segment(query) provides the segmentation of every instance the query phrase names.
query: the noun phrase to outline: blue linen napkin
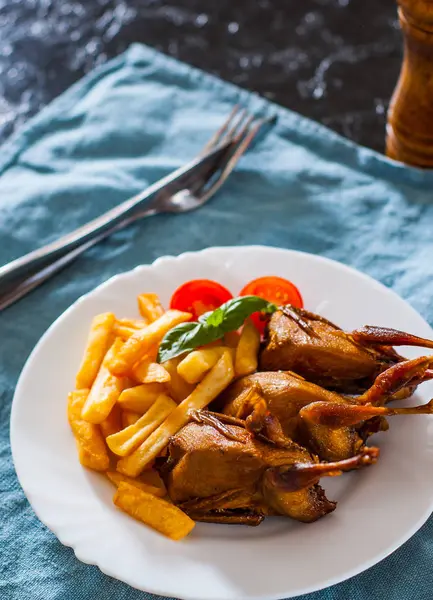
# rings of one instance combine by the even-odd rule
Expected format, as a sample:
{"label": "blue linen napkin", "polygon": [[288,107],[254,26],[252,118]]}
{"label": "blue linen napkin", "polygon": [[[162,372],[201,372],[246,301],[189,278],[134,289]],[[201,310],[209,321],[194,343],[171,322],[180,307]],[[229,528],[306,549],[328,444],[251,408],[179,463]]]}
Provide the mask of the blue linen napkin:
{"label": "blue linen napkin", "polygon": [[[215,245],[262,244],[298,249],[334,258],[374,276],[404,297],[433,323],[433,174],[402,166],[364,148],[355,145],[311,121],[142,46],[134,45],[124,54],[90,74],[47,107],[2,148],[0,163],[0,265],[73,229],[135,193],[194,156],[238,101],[261,114],[278,113],[278,123],[242,160],[221,193],[201,210],[187,215],[160,216],[126,229],[89,251],[72,266],[0,316],[0,597],[5,600],[148,600],[153,597],[103,575],[97,568],[79,562],[34,515],[17,482],[10,454],[8,427],[13,389],[26,358],[43,332],[71,303],[109,277],[166,254],[176,254]],[[402,600],[431,600],[433,585],[433,523],[431,519],[409,542],[381,563],[355,578],[326,590],[304,596],[304,600]]]}

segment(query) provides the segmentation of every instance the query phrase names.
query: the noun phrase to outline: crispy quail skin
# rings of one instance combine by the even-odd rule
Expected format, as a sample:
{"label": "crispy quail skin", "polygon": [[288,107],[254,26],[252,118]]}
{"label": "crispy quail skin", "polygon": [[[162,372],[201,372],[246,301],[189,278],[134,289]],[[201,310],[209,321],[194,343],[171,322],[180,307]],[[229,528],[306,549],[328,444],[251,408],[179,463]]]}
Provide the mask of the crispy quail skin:
{"label": "crispy quail skin", "polygon": [[265,434],[255,434],[247,429],[244,421],[200,410],[194,417],[195,422],[189,423],[170,440],[168,455],[160,469],[171,500],[197,521],[258,525],[266,515],[284,515],[303,522],[312,522],[334,510],[336,504],[328,499],[318,483],[320,477],[327,475],[339,475],[342,471],[375,463],[378,452],[374,447],[347,462],[321,463],[305,449],[278,433],[278,445],[266,438]]}
{"label": "crispy quail skin", "polygon": [[[365,391],[379,374],[391,366],[405,359],[393,349],[393,345],[409,345],[432,348],[432,341],[391,329],[367,326],[346,334],[336,325],[320,316],[305,310],[286,306],[273,314],[267,328],[266,337],[260,357],[260,371],[293,371],[308,380],[325,388],[347,394],[357,394]],[[408,396],[415,390],[409,389]]]}
{"label": "crispy quail skin", "polygon": [[[427,356],[397,363],[379,375],[368,390],[356,398],[344,396],[316,385],[291,372],[261,372],[246,376],[234,382],[224,391],[213,405],[213,409],[233,417],[250,420],[254,420],[254,414],[261,414],[267,409],[277,420],[281,426],[283,434],[319,456],[321,460],[334,461],[349,458],[358,453],[369,436],[388,427],[385,417],[400,414],[407,414],[401,409],[385,409],[384,405],[403,389],[415,386],[422,382],[433,364],[433,357]],[[417,408],[417,414],[432,412],[428,404]]]}

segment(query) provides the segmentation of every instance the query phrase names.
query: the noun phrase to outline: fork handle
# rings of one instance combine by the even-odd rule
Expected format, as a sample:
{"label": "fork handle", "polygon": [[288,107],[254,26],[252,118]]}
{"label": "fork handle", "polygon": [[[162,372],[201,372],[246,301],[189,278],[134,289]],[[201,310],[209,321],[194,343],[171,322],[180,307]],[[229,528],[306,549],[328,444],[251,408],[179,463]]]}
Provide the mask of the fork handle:
{"label": "fork handle", "polygon": [[102,240],[119,230],[137,220],[155,214],[153,211],[144,211],[133,215],[121,222],[106,229],[86,242],[85,242],[56,259],[54,259],[43,267],[35,265],[27,265],[27,269],[21,268],[19,274],[15,273],[15,278],[10,276],[8,281],[4,280],[0,277],[0,312],[15,302],[40,285],[74,261],[77,257]]}
{"label": "fork handle", "polygon": [[14,260],[0,268],[0,298],[6,288],[10,289],[34,274],[50,265],[73,250],[83,247],[82,251],[138,218],[163,212],[160,206],[160,200],[163,200],[162,193],[166,197],[183,188],[192,177],[196,178],[206,171],[224,154],[231,143],[227,142],[218,146],[206,154],[193,160],[185,166],[166,176],[137,195],[127,200],[81,227],[55,241]]}
{"label": "fork handle", "polygon": [[[12,285],[18,280],[23,280],[74,250],[85,246],[90,248],[92,240],[95,243],[109,235],[119,227],[127,218],[134,208],[138,211],[140,204],[151,201],[154,192],[148,190],[130,199],[93,220],[49,244],[28,253],[23,256],[8,263],[0,268],[0,290],[6,285]],[[153,208],[153,213],[159,212]]]}

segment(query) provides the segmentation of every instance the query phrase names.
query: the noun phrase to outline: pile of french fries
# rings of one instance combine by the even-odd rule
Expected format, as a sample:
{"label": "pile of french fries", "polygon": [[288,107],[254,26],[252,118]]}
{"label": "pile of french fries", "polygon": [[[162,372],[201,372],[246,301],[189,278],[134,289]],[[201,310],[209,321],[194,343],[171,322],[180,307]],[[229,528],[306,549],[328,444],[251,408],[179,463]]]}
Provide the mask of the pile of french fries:
{"label": "pile of french fries", "polygon": [[68,419],[76,441],[80,463],[87,468],[103,472],[117,488],[113,501],[118,508],[174,540],[183,539],[193,528],[195,523],[177,507],[170,502],[163,482],[152,466],[156,458],[164,453],[171,436],[175,435],[189,420],[190,411],[204,408],[224,390],[233,379],[256,371],[260,335],[252,323],[247,320],[240,334],[236,331],[226,335],[225,339],[161,364],[156,361],[159,345],[167,332],[175,326],[191,319],[190,313],[173,310],[164,311],[156,294],[141,294],[138,298],[139,319],[117,319],[113,313],[100,314],[93,319],[82,361],[77,374],[75,390],[68,395]]}

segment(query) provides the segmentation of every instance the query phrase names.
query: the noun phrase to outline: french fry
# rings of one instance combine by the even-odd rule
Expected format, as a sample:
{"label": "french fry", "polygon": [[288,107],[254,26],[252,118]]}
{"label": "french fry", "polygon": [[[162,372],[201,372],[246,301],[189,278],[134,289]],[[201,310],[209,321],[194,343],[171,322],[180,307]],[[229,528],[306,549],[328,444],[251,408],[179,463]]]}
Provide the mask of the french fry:
{"label": "french fry", "polygon": [[109,480],[117,487],[122,483],[127,483],[127,484],[135,486],[141,490],[155,496],[162,497],[166,496],[166,491],[165,486],[155,486],[145,482],[140,478],[131,478],[124,475],[116,471],[107,471],[106,474]]}
{"label": "french fry", "polygon": [[118,399],[118,403],[121,408],[136,412],[141,415],[145,413],[155,401],[159,395],[165,391],[164,384],[152,383],[150,384],[144,384],[123,390]]}
{"label": "french fry", "polygon": [[205,348],[192,351],[180,362],[177,368],[178,373],[187,383],[194,384],[199,382],[204,376],[217,362],[221,356],[225,348],[221,347]]}
{"label": "french fry", "polygon": [[114,376],[108,369],[107,363],[115,354],[122,345],[122,341],[117,337],[107,354],[101,366],[82,410],[82,418],[87,421],[92,423],[99,424],[107,418],[123,390],[129,383],[127,379]]}
{"label": "french fry", "polygon": [[140,319],[127,319],[129,318],[116,319],[116,324],[122,325],[135,329],[140,329],[148,325],[149,321],[144,317]]}
{"label": "french fry", "polygon": [[154,362],[146,357],[136,364],[131,371],[131,377],[136,381],[140,383],[165,383],[170,381],[170,375],[166,369],[161,364]]}
{"label": "french fry", "polygon": [[121,482],[114,496],[113,501],[116,506],[137,520],[141,521],[166,536],[174,540],[180,540],[190,533],[196,523],[179,508],[163,499],[147,493],[128,483]]}
{"label": "french fry", "polygon": [[150,465],[167,444],[171,436],[176,434],[189,420],[189,411],[195,409],[202,409],[218,396],[228,385],[232,380],[234,376],[233,362],[229,350],[226,350],[216,364],[185,400],[181,402],[165,420],[130,456],[120,459],[117,464],[117,470],[124,474],[134,477]]}
{"label": "french fry", "polygon": [[121,325],[116,323],[113,328],[114,334],[118,337],[123,341],[125,341],[134,334],[137,330],[136,328],[129,327],[125,325]]}
{"label": "french fry", "polygon": [[121,412],[121,417],[122,427],[119,429],[124,429],[135,423],[141,418],[142,414],[143,413],[139,413],[132,411],[128,410],[124,410],[122,411]]}
{"label": "french fry", "polygon": [[163,315],[165,311],[162,306],[158,295],[150,293],[148,294],[142,294],[137,297],[138,307],[139,311],[143,318],[146,318],[150,323],[153,322]]}
{"label": "french fry", "polygon": [[116,319],[113,329],[115,335],[119,337],[124,341],[130,337],[137,329],[141,329],[147,325],[148,321],[145,319]]}
{"label": "french fry", "polygon": [[165,394],[161,394],[147,412],[134,423],[119,432],[107,437],[106,442],[111,451],[117,455],[122,457],[127,456],[133,452],[165,419],[177,406],[175,402]]}
{"label": "french fry", "polygon": [[109,457],[106,446],[99,427],[83,420],[81,416],[81,412],[89,392],[89,390],[82,389],[70,393],[68,397],[68,418],[70,426],[76,441],[80,463],[86,467],[98,471],[106,471],[109,467]]}
{"label": "french fry", "polygon": [[151,324],[135,332],[119,349],[111,358],[107,365],[112,374],[119,376],[127,375],[132,368],[150,349],[158,344],[167,332],[175,326],[190,319],[192,314],[175,310],[169,310]]}
{"label": "french fry", "polygon": [[192,384],[188,384],[178,373],[177,368],[182,359],[180,357],[166,361],[163,365],[170,376],[170,381],[167,382],[167,386],[170,396],[178,403],[184,400],[193,391],[194,387]]}
{"label": "french fry", "polygon": [[122,412],[119,406],[115,404],[106,419],[100,423],[100,427],[103,437],[105,438],[112,434],[116,433],[122,429]]}
{"label": "french fry", "polygon": [[158,345],[154,345],[156,346],[151,347],[146,353],[134,366],[134,367],[141,363],[146,361],[149,362],[157,362],[158,350]]}
{"label": "french fry", "polygon": [[252,373],[256,371],[258,366],[258,356],[260,344],[260,334],[259,332],[250,319],[247,319],[243,328],[238,345],[236,349],[235,362],[235,371],[236,377],[244,376]]}
{"label": "french fry", "polygon": [[76,377],[76,389],[90,389],[96,377],[108,349],[112,342],[115,317],[113,313],[108,312],[98,315],[93,319],[87,341],[86,346],[80,367]]}

